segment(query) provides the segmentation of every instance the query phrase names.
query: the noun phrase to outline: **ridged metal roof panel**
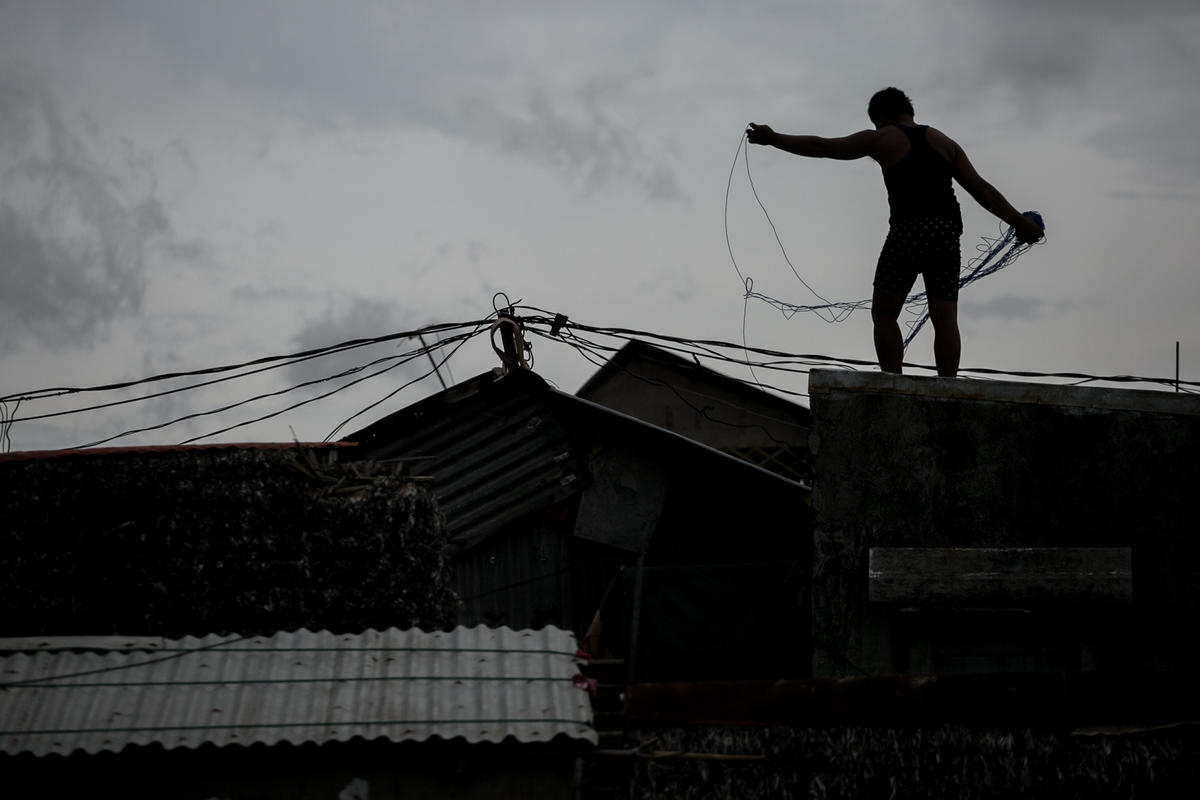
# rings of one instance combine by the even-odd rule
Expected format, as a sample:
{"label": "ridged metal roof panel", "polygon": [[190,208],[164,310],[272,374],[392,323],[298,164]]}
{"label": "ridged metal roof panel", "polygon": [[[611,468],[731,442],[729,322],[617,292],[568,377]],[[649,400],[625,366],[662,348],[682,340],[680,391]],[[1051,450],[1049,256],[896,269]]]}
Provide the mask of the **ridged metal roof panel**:
{"label": "ridged metal roof panel", "polygon": [[596,744],[589,695],[573,681],[580,671],[574,634],[552,627],[535,631],[480,627],[441,632],[391,629],[348,635],[301,630],[260,637],[190,637],[179,640],[66,637],[0,641],[0,732],[0,752],[37,754],[119,751],[128,745],[158,744],[164,748],[338,741],[383,738],[393,741],[463,738],[469,742],[547,742],[559,735]]}
{"label": "ridged metal roof panel", "polygon": [[489,372],[391,415],[347,438],[362,443],[355,457],[377,459],[414,458],[413,472],[431,477],[454,549],[468,549],[506,526],[580,491],[586,471],[570,435],[546,402],[549,387],[533,373],[518,372],[499,378]]}

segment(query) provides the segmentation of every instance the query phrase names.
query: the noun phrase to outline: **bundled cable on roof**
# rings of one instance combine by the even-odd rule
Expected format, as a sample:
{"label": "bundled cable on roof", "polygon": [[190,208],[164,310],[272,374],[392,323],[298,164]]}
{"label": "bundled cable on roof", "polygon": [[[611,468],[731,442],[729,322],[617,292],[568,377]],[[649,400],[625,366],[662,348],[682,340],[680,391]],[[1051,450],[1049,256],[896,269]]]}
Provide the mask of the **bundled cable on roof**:
{"label": "bundled cable on roof", "polygon": [[[842,322],[856,310],[871,308],[871,299],[836,302],[829,300],[816,291],[801,275],[786,251],[776,227],[758,193],[750,172],[745,134],[742,134],[727,184],[725,202],[725,234],[727,247],[734,269],[742,283],[745,300],[756,299],[776,308],[788,319],[802,312],[812,313],[828,323]],[[822,303],[809,305],[793,304],[754,290],[754,278],[743,273],[734,255],[728,229],[728,204],[733,175],[740,155],[744,159],[747,179],[754,197],[766,218],[785,261],[800,283]],[[960,270],[959,289],[1008,266],[1034,245],[1018,241],[1014,228],[1009,228],[997,238],[981,237],[980,254]],[[905,349],[928,320],[926,293],[922,292],[909,296],[904,307],[916,319],[907,323],[909,331],[903,342]],[[1044,221],[1038,211],[1026,212],[1033,216],[1040,227],[1045,230]]]}
{"label": "bundled cable on roof", "polygon": [[[1004,234],[995,240],[983,239],[983,255],[974,259],[963,269],[959,279],[960,289],[982,278],[992,274],[1006,267],[1031,248],[1033,244],[1019,241],[1014,228],[1010,226]],[[910,323],[910,330],[904,341],[904,347],[908,345],[929,319],[926,294],[922,292],[909,299],[909,308],[920,308],[919,319],[914,323]],[[1034,218],[1041,230],[1045,231],[1045,224],[1041,214],[1035,211],[1025,212]]]}

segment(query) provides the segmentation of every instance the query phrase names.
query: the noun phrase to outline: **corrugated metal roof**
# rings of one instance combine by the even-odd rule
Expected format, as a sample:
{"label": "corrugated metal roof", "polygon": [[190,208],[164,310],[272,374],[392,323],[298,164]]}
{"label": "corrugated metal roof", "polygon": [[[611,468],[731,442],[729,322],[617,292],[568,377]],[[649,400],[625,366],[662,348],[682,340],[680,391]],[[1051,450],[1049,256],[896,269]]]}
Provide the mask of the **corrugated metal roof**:
{"label": "corrugated metal roof", "polygon": [[546,385],[538,376],[522,371],[498,378],[489,372],[415,404],[347,437],[362,444],[355,457],[378,459],[398,457],[419,458],[413,470],[435,478],[434,487],[454,548],[467,549],[505,526],[579,491],[586,470],[567,431],[545,404]]}
{"label": "corrugated metal roof", "polygon": [[712,459],[714,468],[756,474],[777,484],[803,488],[800,484],[702,443],[586,399],[552,389],[533,372],[518,370],[499,378],[488,372],[394,413],[346,437],[361,444],[352,457],[368,459],[419,458],[413,470],[432,477],[453,547],[461,551],[473,547],[504,527],[580,492],[590,478],[584,451],[596,442],[599,430],[617,431],[623,439],[635,441],[658,457],[667,452],[678,462],[693,464],[699,459]]}
{"label": "corrugated metal roof", "polygon": [[811,411],[804,406],[689,359],[641,340],[630,339],[586,380],[575,393],[579,397],[591,400],[602,385],[616,379],[628,378],[637,381],[645,380],[630,371],[630,366],[639,362],[663,365],[682,374],[690,374],[700,381],[708,383],[744,397],[752,398],[755,403],[774,407],[788,417],[792,418],[798,427],[807,427],[811,422]]}
{"label": "corrugated metal roof", "polygon": [[463,738],[470,742],[498,742],[510,737],[522,742],[545,742],[559,735],[596,744],[589,695],[572,682],[579,671],[574,634],[552,627],[536,631],[479,627],[443,632],[392,629],[347,635],[302,630],[261,637],[190,637],[178,640],[69,637],[0,641],[0,649],[10,653],[0,659],[0,751],[12,754],[118,751],[131,744],[183,747],[343,741],[356,737],[394,741]]}
{"label": "corrugated metal roof", "polygon": [[582,425],[594,436],[597,431],[606,428],[624,431],[626,437],[644,445],[649,452],[661,454],[669,452],[676,462],[692,465],[704,460],[713,465],[712,469],[730,470],[736,473],[755,474],[778,486],[787,486],[808,490],[803,484],[697,440],[579,396],[547,388],[547,398],[554,406],[567,414],[567,422]]}

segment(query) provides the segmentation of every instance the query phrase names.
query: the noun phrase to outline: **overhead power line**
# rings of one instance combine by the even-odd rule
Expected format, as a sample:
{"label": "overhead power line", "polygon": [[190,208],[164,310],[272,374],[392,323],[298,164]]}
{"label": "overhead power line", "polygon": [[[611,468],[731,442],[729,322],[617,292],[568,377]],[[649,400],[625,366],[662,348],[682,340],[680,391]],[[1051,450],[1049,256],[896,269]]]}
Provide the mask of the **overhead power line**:
{"label": "overhead power line", "polygon": [[[331,381],[336,381],[369,370],[381,364],[385,366],[313,397],[181,442],[187,444],[277,416],[325,398],[422,357],[433,358],[434,351],[449,350],[448,355],[435,362],[435,368],[442,366],[465,341],[479,334],[489,319],[474,322],[438,323],[413,330],[345,341],[337,344],[285,355],[273,355],[235,364],[155,375],[138,379],[84,387],[54,387],[11,394],[0,400],[0,409],[4,410],[0,430],[4,443],[10,441],[12,427],[15,423],[94,413],[110,408],[195,390],[330,356],[344,354],[357,349],[408,338],[420,339],[426,333],[436,335],[436,341],[404,352],[389,355],[276,390],[258,394],[213,408],[134,428],[79,445],[71,449],[90,448],[134,435],[163,429],[179,423],[223,413],[253,403]],[[37,412],[36,403],[71,395],[112,393],[158,382],[215,375],[221,377],[196,381],[135,397],[124,397],[63,410]],[[432,370],[390,392],[389,397],[428,376]],[[24,401],[28,410],[22,417],[15,413]],[[14,403],[12,412],[7,411],[9,402]]]}
{"label": "overhead power line", "polygon": [[[188,439],[180,444],[192,443],[291,412],[423,358],[429,358],[431,367],[415,378],[387,389],[379,398],[342,420],[325,439],[330,440],[351,421],[379,406],[403,390],[435,374],[468,341],[484,331],[496,313],[480,321],[431,325],[415,330],[353,340],[288,355],[264,357],[236,364],[160,375],[98,386],[49,388],[0,397],[0,439],[8,450],[14,423],[93,413],[120,405],[196,389],[367,346],[407,338],[419,338],[422,333],[452,334],[433,343],[379,358],[311,380],[166,420],[155,422],[91,441],[78,447],[92,447],[137,434],[164,429],[182,422],[209,417],[315,385],[359,375],[322,393]],[[624,327],[588,325],[532,305],[511,305],[506,310],[529,336],[568,347],[589,363],[600,368],[628,341],[645,340],[664,350],[692,360],[750,368],[753,380],[726,375],[747,385],[786,395],[805,397],[807,393],[756,377],[755,368],[779,374],[803,375],[815,368],[873,369],[875,361],[818,354],[795,353],[711,339],[698,339]],[[1200,389],[1200,382],[1170,378],[1127,375],[1096,375],[1074,372],[1046,372],[970,367],[959,370],[964,376],[1020,378],[1072,383],[1145,384],[1193,393]],[[202,380],[139,397],[108,400],[64,411],[38,412],[36,403],[69,394],[112,392],[166,380],[202,377],[220,374],[216,379]],[[906,363],[906,367],[934,372],[933,366]],[[22,416],[15,416],[19,407],[28,411]],[[4,404],[13,403],[11,412]]]}
{"label": "overhead power line", "polygon": [[[82,393],[93,393],[119,390],[145,384],[180,378],[193,377],[234,371],[271,363],[271,368],[278,368],[320,357],[376,344],[407,338],[415,338],[421,335],[479,326],[486,323],[486,319],[468,322],[432,324],[418,329],[379,336],[349,340],[333,345],[285,355],[273,355],[235,364],[162,374],[121,382],[83,387],[54,387],[16,393],[0,396],[0,402],[22,400],[26,401]],[[10,421],[27,421],[39,417],[22,417]],[[137,399],[146,399],[162,395],[149,395]]]}
{"label": "overhead power line", "polygon": [[[325,398],[410,362],[427,353],[429,348],[419,348],[403,354],[389,356],[331,375],[293,385],[280,390],[264,393],[217,408],[188,414],[168,421],[127,431],[79,446],[79,450],[96,446],[124,437],[160,429],[185,421],[229,411],[256,401],[278,396],[311,386],[355,374],[381,363],[396,362],[313,397],[298,402],[281,409],[204,434],[184,440],[179,444],[188,444],[272,418]],[[440,347],[452,342],[469,338],[473,333],[444,339],[435,346]],[[430,371],[400,387],[405,388],[433,373]]]}
{"label": "overhead power line", "polygon": [[[587,342],[579,335],[579,331],[623,342],[638,339],[654,341],[658,346],[681,353],[747,367],[748,361],[742,354],[749,353],[763,358],[748,363],[751,367],[806,373],[813,367],[872,368],[877,365],[874,361],[818,354],[801,354],[717,340],[689,338],[624,327],[600,327],[569,320],[558,324],[559,334],[567,344]],[[1075,372],[1043,372],[1028,370],[1009,370],[981,367],[966,367],[959,372],[983,376],[1002,376],[1069,381],[1075,384],[1102,382],[1124,384],[1136,383],[1175,388],[1176,377],[1152,377],[1123,374],[1099,375]],[[532,312],[536,315],[521,318],[528,331],[547,339],[556,338],[540,328],[555,325],[554,314],[533,306],[519,306]],[[616,351],[622,344],[603,344],[592,342],[593,350]],[[904,362],[906,367],[936,372],[935,366]],[[1180,381],[1180,387],[1200,388],[1200,381]],[[780,389],[762,383],[765,388]],[[565,332],[572,341],[566,341]],[[755,381],[742,381],[751,385]]]}

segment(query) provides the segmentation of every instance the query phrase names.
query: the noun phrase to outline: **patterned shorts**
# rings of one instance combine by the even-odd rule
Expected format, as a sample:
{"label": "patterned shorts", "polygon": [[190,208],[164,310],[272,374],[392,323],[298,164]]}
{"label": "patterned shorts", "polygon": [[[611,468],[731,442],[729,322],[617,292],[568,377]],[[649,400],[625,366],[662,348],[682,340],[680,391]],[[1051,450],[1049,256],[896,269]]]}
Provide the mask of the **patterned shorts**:
{"label": "patterned shorts", "polygon": [[896,220],[891,225],[880,255],[874,279],[874,287],[896,295],[907,297],[913,286],[917,275],[923,274],[927,296],[954,301],[958,298],[960,267],[960,241],[962,226],[960,220],[937,217],[916,217]]}

